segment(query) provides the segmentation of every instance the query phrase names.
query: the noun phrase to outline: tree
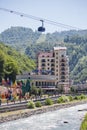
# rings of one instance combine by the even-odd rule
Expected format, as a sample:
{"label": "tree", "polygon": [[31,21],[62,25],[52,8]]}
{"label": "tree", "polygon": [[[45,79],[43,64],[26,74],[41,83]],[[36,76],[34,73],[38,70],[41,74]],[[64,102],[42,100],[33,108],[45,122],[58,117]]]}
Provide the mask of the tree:
{"label": "tree", "polygon": [[22,81],[22,88],[21,86],[22,90],[22,95],[25,96],[26,91],[25,84],[22,80],[21,83]]}
{"label": "tree", "polygon": [[5,65],[4,69],[5,77],[6,81],[8,77],[9,79],[10,80],[12,81],[15,82],[17,73],[18,73],[18,67],[16,61],[12,60],[14,59],[9,58],[6,62]]}
{"label": "tree", "polygon": [[41,96],[43,92],[43,91],[40,87],[38,90],[38,95]]}
{"label": "tree", "polygon": [[31,80],[27,79],[26,86],[25,85],[26,91],[27,92],[29,92],[31,87],[30,85],[30,81]]}
{"label": "tree", "polygon": [[36,96],[38,95],[38,88],[36,86],[32,86],[30,89],[30,95],[32,95],[32,94]]}
{"label": "tree", "polygon": [[61,85],[58,85],[58,91],[59,93],[63,93],[64,91],[64,87],[61,83]]}
{"label": "tree", "polygon": [[5,57],[4,53],[1,51],[0,52],[0,82],[1,82],[4,75],[4,69]]}

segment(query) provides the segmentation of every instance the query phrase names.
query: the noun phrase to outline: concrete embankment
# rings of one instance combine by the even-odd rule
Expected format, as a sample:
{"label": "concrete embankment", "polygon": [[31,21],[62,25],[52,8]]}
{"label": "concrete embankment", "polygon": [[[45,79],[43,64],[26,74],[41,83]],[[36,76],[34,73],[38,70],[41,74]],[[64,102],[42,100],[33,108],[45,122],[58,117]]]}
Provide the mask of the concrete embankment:
{"label": "concrete embankment", "polygon": [[53,111],[56,110],[70,107],[75,106],[81,104],[86,104],[87,102],[87,101],[75,101],[77,102],[72,102],[60,104],[56,104],[49,106],[43,106],[40,108],[31,109],[27,109],[15,111],[2,113],[0,115],[0,123],[1,123],[5,122],[19,119],[24,118],[26,118],[33,115],[44,113],[49,111]]}

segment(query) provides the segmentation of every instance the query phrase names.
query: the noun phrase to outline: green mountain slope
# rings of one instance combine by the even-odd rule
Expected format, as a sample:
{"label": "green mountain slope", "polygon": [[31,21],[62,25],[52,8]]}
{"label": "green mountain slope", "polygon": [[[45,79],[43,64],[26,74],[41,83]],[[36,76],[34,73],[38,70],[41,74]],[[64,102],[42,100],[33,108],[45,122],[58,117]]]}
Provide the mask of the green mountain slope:
{"label": "green mountain slope", "polygon": [[27,45],[34,44],[35,44],[37,39],[39,38],[41,34],[36,31],[34,33],[32,29],[23,27],[12,27],[6,30],[0,34],[0,41],[6,44],[16,48],[17,50],[22,52],[23,51],[24,52]]}
{"label": "green mountain slope", "polygon": [[4,43],[0,43],[0,81],[1,79],[1,78],[5,78],[9,77],[10,78],[14,77],[15,79],[14,74],[16,77],[16,74],[19,74],[25,71],[30,71],[35,68],[35,64],[33,60],[30,59],[30,58],[23,54],[21,54],[15,50],[10,47],[7,47],[9,46],[2,44]]}

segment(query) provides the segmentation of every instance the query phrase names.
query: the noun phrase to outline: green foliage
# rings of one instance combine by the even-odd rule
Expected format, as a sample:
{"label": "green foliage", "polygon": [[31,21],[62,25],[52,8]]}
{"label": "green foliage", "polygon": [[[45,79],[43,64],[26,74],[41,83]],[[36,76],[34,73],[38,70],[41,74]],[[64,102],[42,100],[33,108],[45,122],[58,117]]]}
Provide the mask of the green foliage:
{"label": "green foliage", "polygon": [[41,96],[42,96],[43,92],[44,91],[40,88],[38,88],[38,95]]}
{"label": "green foliage", "polygon": [[15,82],[16,76],[18,73],[18,69],[17,62],[16,61],[11,59],[12,58],[8,58],[6,61],[5,65],[4,63],[4,69],[5,77],[6,81],[8,77],[9,79],[10,80],[12,81]]}
{"label": "green foliage", "polygon": [[84,119],[81,125],[80,130],[87,130],[87,114],[86,114]]}
{"label": "green foliage", "polygon": [[8,78],[14,82],[16,78],[16,75],[22,73],[24,71],[29,71],[35,68],[35,64],[34,61],[29,59],[30,58],[25,55],[19,53],[15,50],[10,47],[6,46],[2,43],[0,43],[0,82],[2,78],[8,79],[6,78]]}
{"label": "green foliage", "polygon": [[41,107],[42,105],[40,101],[37,101],[35,104],[36,107]]}
{"label": "green foliage", "polygon": [[27,104],[27,107],[33,109],[31,108],[35,108],[35,103],[33,101],[29,101]]}
{"label": "green foliage", "polygon": [[37,96],[38,94],[38,88],[35,86],[31,86],[30,91],[30,95],[34,95]]}
{"label": "green foliage", "polygon": [[22,95],[24,96],[26,92],[25,83],[22,82],[22,88],[21,86],[22,90]]}
{"label": "green foliage", "polygon": [[75,95],[74,100],[81,100],[80,96],[76,96]]}
{"label": "green foliage", "polygon": [[64,95],[64,96],[59,97],[57,101],[58,103],[62,103],[69,102],[69,98],[68,97]]}
{"label": "green foliage", "polygon": [[0,54],[0,83],[2,81],[2,77],[4,77],[4,69],[5,57],[3,52],[2,51],[1,49]]}
{"label": "green foliage", "polygon": [[74,100],[72,96],[68,96],[69,100],[69,101],[73,101]]}
{"label": "green foliage", "polygon": [[78,100],[86,99],[86,95],[82,94],[78,96],[73,97],[75,98],[73,99]]}
{"label": "green foliage", "polygon": [[49,98],[48,97],[45,101],[45,104],[48,105],[52,105],[53,104],[53,100]]}
{"label": "green foliage", "polygon": [[86,95],[82,94],[80,95],[81,99],[86,99],[87,97]]}
{"label": "green foliage", "polygon": [[26,91],[26,92],[30,92],[30,88],[31,88],[30,84],[30,80],[28,79],[26,82],[26,87],[25,85]]}
{"label": "green foliage", "polygon": [[3,41],[5,43],[12,44],[10,45],[17,46],[17,44],[19,44],[23,46],[30,43],[35,43],[35,41],[39,38],[40,34],[41,33],[35,32],[33,32],[33,30],[28,28],[22,27],[12,27],[8,29],[1,33],[0,37],[0,41]]}
{"label": "green foliage", "polygon": [[58,85],[58,91],[59,93],[63,93],[64,91],[64,86],[62,85]]}
{"label": "green foliage", "polygon": [[22,85],[21,89],[22,87],[22,92],[23,96],[28,92],[30,92],[30,88],[31,88],[30,84],[30,80],[28,79],[26,82],[26,83],[23,81],[21,81]]}

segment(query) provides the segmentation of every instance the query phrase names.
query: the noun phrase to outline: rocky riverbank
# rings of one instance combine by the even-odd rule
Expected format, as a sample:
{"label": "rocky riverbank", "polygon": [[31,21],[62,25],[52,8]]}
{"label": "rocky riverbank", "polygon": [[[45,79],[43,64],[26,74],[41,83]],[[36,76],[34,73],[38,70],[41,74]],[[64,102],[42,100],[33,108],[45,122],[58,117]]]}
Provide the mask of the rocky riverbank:
{"label": "rocky riverbank", "polygon": [[4,123],[5,122],[19,119],[24,118],[26,118],[33,115],[44,113],[50,111],[52,111],[65,108],[74,106],[87,103],[87,101],[78,101],[74,102],[76,101],[67,103],[60,104],[56,104],[49,106],[42,106],[41,108],[29,109],[20,110],[16,111],[10,112],[1,113],[0,116],[0,123]]}

